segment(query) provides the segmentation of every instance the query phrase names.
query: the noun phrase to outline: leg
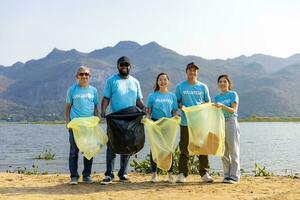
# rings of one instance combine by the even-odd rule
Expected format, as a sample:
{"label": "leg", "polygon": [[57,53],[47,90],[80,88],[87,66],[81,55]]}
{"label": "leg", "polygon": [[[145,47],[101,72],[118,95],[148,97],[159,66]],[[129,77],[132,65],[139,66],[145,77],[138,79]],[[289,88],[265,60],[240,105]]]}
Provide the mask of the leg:
{"label": "leg", "polygon": [[152,173],[156,173],[157,171],[157,164],[154,162],[151,151],[150,152],[150,161],[151,171]]}
{"label": "leg", "polygon": [[118,176],[121,177],[127,174],[127,168],[130,157],[129,155],[120,155],[120,169],[118,173]]}
{"label": "leg", "polygon": [[83,177],[86,177],[91,175],[92,164],[93,162],[93,158],[92,158],[89,160],[84,157],[83,160],[84,164],[84,168],[82,173]]}
{"label": "leg", "polygon": [[71,174],[71,178],[74,177],[79,177],[79,175],[77,171],[78,167],[78,154],[79,150],[75,142],[73,132],[70,128],[69,131],[69,141],[70,145],[69,162],[69,169]]}
{"label": "leg", "polygon": [[237,120],[238,119],[234,118],[231,120],[230,118],[230,123],[228,127],[229,131],[229,139],[228,144],[229,154],[231,158],[230,167],[230,178],[231,178],[236,181],[239,181],[240,177],[240,163],[239,159],[240,149],[240,132]]}
{"label": "leg", "polygon": [[199,162],[199,172],[200,176],[202,176],[206,174],[207,173],[209,168],[210,168],[209,163],[208,156],[206,155],[200,155],[198,156]]}
{"label": "leg", "polygon": [[229,178],[230,176],[230,158],[228,148],[228,144],[226,140],[226,132],[225,134],[225,150],[223,158],[222,156],[222,160],[223,168],[224,178]]}
{"label": "leg", "polygon": [[106,159],[106,169],[105,176],[109,176],[113,179],[114,177],[114,173],[113,175],[114,170],[114,166],[115,162],[116,154],[114,153],[110,144],[110,142],[109,140],[107,144]]}
{"label": "leg", "polygon": [[186,126],[180,126],[180,139],[179,146],[180,150],[179,167],[179,173],[183,173],[186,178],[188,175],[188,164],[189,160],[188,143],[189,139],[188,132],[188,127]]}

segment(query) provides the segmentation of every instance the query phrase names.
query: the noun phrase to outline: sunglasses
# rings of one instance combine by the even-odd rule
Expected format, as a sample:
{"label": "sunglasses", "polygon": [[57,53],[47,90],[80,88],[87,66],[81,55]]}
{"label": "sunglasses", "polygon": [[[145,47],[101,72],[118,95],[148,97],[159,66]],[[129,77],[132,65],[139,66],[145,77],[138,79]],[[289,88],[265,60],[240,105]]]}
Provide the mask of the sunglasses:
{"label": "sunglasses", "polygon": [[86,72],[84,73],[79,73],[79,76],[90,76],[90,74]]}
{"label": "sunglasses", "polygon": [[124,63],[120,63],[120,67],[129,67],[131,65],[129,63],[125,62]]}

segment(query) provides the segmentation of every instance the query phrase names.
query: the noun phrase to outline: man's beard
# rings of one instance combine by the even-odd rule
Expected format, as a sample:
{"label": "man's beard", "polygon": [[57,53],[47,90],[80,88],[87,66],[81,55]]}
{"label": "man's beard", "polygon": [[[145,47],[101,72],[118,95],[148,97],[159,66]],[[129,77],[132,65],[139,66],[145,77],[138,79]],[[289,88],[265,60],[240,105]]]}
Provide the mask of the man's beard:
{"label": "man's beard", "polygon": [[129,75],[129,71],[131,70],[127,69],[126,72],[122,72],[124,71],[120,69],[118,70],[120,75],[125,77]]}

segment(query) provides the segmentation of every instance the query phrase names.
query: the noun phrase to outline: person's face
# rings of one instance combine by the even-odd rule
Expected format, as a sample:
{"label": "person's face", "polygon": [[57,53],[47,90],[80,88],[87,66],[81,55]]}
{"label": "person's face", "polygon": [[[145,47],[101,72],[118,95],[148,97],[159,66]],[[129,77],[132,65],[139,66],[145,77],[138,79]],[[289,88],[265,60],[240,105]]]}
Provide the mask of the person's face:
{"label": "person's face", "polygon": [[228,80],[224,77],[223,77],[219,80],[218,85],[221,91],[225,91],[229,90],[229,84]]}
{"label": "person's face", "polygon": [[124,63],[120,63],[118,67],[119,74],[123,76],[125,76],[129,75],[131,65],[130,67],[129,63],[125,62]]}
{"label": "person's face", "polygon": [[89,80],[90,76],[90,72],[87,70],[82,70],[76,75],[78,76],[76,76],[79,82],[79,84],[87,84]]}
{"label": "person's face", "polygon": [[186,72],[187,74],[187,78],[189,79],[193,79],[197,78],[198,74],[198,69],[194,67],[190,67],[192,68],[188,68]]}
{"label": "person's face", "polygon": [[160,88],[167,88],[169,84],[169,81],[166,75],[160,75],[157,82]]}

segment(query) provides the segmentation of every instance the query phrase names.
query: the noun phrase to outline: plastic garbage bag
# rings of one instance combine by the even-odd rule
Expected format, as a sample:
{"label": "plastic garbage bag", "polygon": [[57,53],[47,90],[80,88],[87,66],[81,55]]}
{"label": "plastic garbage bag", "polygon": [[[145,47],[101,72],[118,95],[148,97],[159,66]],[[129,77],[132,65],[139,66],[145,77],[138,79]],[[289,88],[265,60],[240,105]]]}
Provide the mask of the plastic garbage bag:
{"label": "plastic garbage bag", "polygon": [[189,132],[189,141],[188,150],[191,155],[212,155],[223,156],[225,148],[225,125],[224,116],[221,109],[217,108],[210,103],[209,103],[199,105],[195,106],[187,107],[182,108],[186,115],[188,128]]}
{"label": "plastic garbage bag", "polygon": [[75,142],[81,153],[82,152],[84,156],[85,157],[89,160],[96,155],[102,150],[103,146],[107,144],[108,139],[107,134],[103,131],[99,125],[100,120],[97,116],[94,116],[90,117],[75,118],[70,122],[67,125],[67,127],[72,129],[74,136]]}
{"label": "plastic garbage bag", "polygon": [[175,141],[176,143],[176,136],[179,130],[180,118],[179,116],[171,118],[162,118],[156,121],[155,122],[149,119],[143,119],[141,123],[144,123],[147,137],[150,147],[152,155],[153,160],[157,165],[157,167],[163,170],[170,170],[172,163],[172,156],[175,150],[176,146]]}
{"label": "plastic garbage bag", "polygon": [[107,130],[109,141],[114,152],[118,154],[122,154],[131,155],[136,153],[140,151],[144,146],[145,139],[144,126],[141,121],[145,113],[138,108],[134,106],[132,106],[110,114],[106,116],[107,126]]}

